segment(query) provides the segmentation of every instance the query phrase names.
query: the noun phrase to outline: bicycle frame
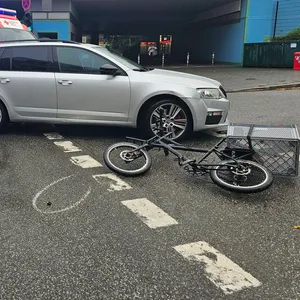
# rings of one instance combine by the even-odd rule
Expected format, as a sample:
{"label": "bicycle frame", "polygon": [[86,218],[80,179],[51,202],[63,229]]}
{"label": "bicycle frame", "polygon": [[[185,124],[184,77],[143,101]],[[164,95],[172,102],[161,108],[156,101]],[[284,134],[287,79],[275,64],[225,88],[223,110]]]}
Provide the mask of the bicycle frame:
{"label": "bicycle frame", "polygon": [[[214,152],[221,160],[225,158],[232,161],[237,162],[237,159],[233,157],[224,153],[223,151],[219,151],[218,148],[226,141],[227,137],[223,138],[219,142],[209,149],[185,146],[181,144],[174,141],[167,137],[172,133],[168,133],[160,137],[157,135],[150,139],[146,140],[130,137],[126,137],[126,140],[136,142],[142,143],[143,144],[134,151],[136,151],[144,148],[148,151],[154,148],[158,148],[163,149],[166,155],[171,153],[178,158],[180,167],[187,164],[195,167],[199,167],[203,170],[208,171],[213,170],[217,168],[224,167],[224,165],[218,164],[206,164],[202,163]],[[189,152],[202,153],[206,153],[203,157],[197,161],[196,159],[192,160],[189,159],[179,152],[180,150]],[[255,151],[251,150],[251,152],[241,156],[238,159],[242,159],[250,155],[250,154]],[[162,142],[164,140],[169,143]],[[227,168],[230,165],[226,165]]]}

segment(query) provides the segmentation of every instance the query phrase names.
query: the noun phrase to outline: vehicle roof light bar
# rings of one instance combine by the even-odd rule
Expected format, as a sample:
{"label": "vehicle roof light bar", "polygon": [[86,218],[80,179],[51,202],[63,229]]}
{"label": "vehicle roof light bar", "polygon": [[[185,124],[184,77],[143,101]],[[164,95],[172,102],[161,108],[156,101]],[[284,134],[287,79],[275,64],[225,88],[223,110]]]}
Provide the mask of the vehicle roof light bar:
{"label": "vehicle roof light bar", "polygon": [[0,8],[0,15],[14,16],[15,17],[17,16],[17,12],[16,10],[12,10],[3,8]]}

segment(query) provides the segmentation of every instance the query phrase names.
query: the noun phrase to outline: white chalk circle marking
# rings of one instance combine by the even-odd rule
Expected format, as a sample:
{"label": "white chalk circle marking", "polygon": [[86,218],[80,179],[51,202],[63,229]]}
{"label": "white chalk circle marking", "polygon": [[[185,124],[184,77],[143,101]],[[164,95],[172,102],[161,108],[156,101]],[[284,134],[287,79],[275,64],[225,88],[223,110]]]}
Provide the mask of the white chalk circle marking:
{"label": "white chalk circle marking", "polygon": [[81,199],[72,205],[60,210],[52,211],[44,211],[38,208],[37,205],[37,201],[43,193],[49,189],[51,187],[62,181],[63,181],[75,175],[71,175],[62,178],[50,184],[36,194],[36,195],[33,199],[32,203],[35,210],[41,213],[46,214],[52,214],[64,212],[72,209],[76,207],[84,201],[85,201],[91,192],[91,187],[89,187],[88,191],[85,193]]}

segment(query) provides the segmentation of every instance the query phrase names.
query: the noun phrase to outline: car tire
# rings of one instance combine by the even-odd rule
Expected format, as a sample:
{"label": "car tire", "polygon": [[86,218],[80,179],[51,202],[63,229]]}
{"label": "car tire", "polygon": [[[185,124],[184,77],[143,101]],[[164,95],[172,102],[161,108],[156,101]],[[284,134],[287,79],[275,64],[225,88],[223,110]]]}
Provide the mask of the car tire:
{"label": "car tire", "polygon": [[3,103],[1,101],[0,104],[0,132],[4,132],[6,129],[9,123],[9,119],[7,111]]}
{"label": "car tire", "polygon": [[[172,136],[169,137],[176,141],[182,140],[186,138],[190,132],[192,128],[192,118],[190,112],[186,106],[179,101],[175,99],[168,99],[164,100],[161,100],[152,104],[145,113],[142,117],[143,127],[142,125],[143,135],[149,137],[153,137],[155,134],[153,130],[151,124],[153,124],[155,118],[154,114],[160,107],[164,108],[167,113],[170,113],[172,107],[175,117],[173,120],[169,120],[169,122],[174,123],[173,128],[176,133]],[[176,126],[182,127],[180,128]]]}

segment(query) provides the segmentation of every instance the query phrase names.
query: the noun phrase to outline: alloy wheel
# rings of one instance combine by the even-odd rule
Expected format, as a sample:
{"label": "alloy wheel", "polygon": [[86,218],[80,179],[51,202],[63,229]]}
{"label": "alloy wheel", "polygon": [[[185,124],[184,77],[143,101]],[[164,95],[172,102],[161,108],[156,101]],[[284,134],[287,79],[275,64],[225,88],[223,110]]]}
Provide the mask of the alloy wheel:
{"label": "alloy wheel", "polygon": [[179,105],[172,103],[168,103],[161,105],[156,108],[151,115],[150,119],[150,123],[151,129],[154,134],[158,134],[159,132],[160,111],[163,109],[164,113],[163,114],[162,121],[163,125],[167,131],[172,133],[171,138],[173,139],[177,139],[183,135],[186,132],[188,124],[188,118],[184,110]]}

